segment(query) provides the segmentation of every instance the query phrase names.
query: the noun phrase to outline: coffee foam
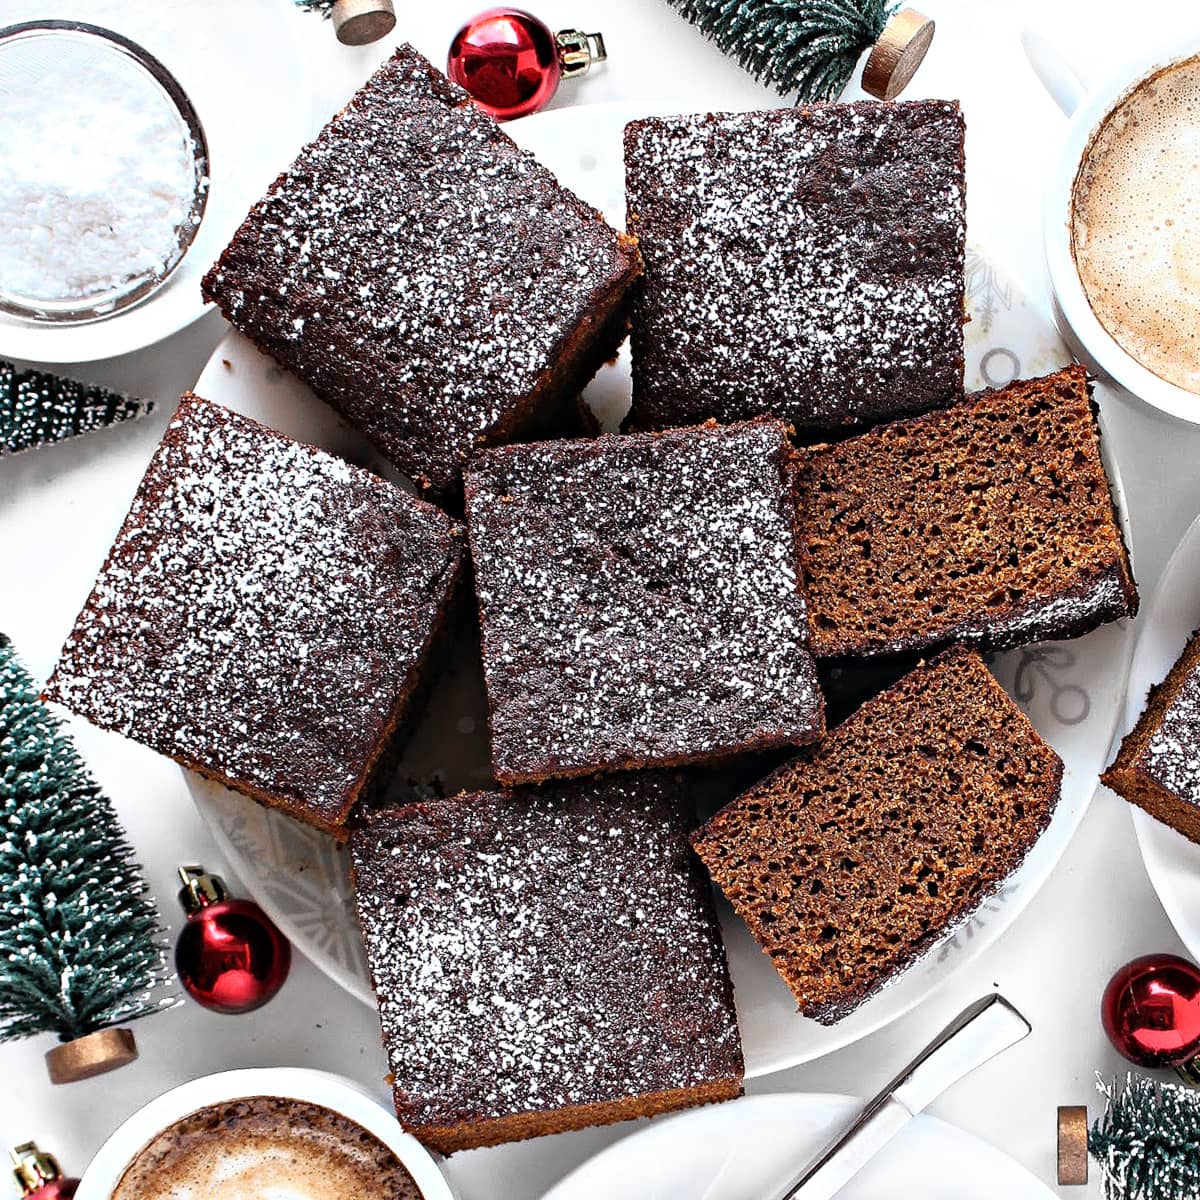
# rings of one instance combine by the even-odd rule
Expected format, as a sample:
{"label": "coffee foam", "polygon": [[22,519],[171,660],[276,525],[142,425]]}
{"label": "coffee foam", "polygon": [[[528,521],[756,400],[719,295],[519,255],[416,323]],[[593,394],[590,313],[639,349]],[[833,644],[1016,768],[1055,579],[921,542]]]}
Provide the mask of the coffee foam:
{"label": "coffee foam", "polygon": [[1125,351],[1158,376],[1200,394],[1200,56],[1162,70],[1132,89],[1094,133],[1075,181],[1072,203],[1072,251],[1083,287],[1097,319]]}
{"label": "coffee foam", "polygon": [[349,1119],[319,1106],[285,1098],[257,1097],[203,1108],[162,1131],[139,1153],[111,1195],[116,1200],[278,1200],[422,1200],[417,1187],[393,1153],[376,1138]]}

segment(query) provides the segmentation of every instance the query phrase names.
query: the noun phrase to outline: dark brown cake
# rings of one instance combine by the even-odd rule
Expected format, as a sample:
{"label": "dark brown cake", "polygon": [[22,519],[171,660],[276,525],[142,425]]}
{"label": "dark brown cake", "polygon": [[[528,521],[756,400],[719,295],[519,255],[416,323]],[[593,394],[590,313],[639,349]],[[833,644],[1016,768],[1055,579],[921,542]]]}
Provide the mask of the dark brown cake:
{"label": "dark brown cake", "polygon": [[808,539],[804,577],[812,628],[812,648],[819,657],[861,656],[933,647],[954,640],[994,649],[1085,634],[1101,624],[1137,613],[1138,597],[1099,450],[1099,436],[1084,370],[1076,365],[1052,375],[977,394],[948,409],[885,426],[843,442],[801,452],[799,478],[800,524]]}
{"label": "dark brown cake", "polygon": [[808,642],[805,604],[798,585],[799,553],[793,497],[793,454],[781,423],[761,422],[508,447],[482,454],[466,475],[467,509],[491,718],[493,769],[504,784],[615,769],[719,760],[740,752],[811,741],[823,730],[821,699]]}
{"label": "dark brown cake", "polygon": [[204,283],[204,292],[234,325],[363,431],[393,463],[429,492],[445,496],[457,489],[462,463],[480,446],[505,442],[534,423],[573,420],[577,393],[625,337],[624,293],[640,269],[635,246],[568,191],[414,50],[403,45],[299,156],[250,214]]}
{"label": "dark brown cake", "polygon": [[968,917],[1021,862],[1047,824],[1059,795],[1063,765],[971,650],[955,646],[870,701],[812,748],[731,803],[692,836],[697,852],[797,998],[801,1013],[826,1024],[836,1023]]}
{"label": "dark brown cake", "polygon": [[633,426],[655,428],[694,423],[711,416],[726,422],[770,412],[802,431],[835,429],[923,411],[962,397],[965,246],[964,126],[957,103],[931,100],[900,103],[821,104],[763,112],[650,118],[626,126],[627,229],[638,238],[646,269],[633,324]]}
{"label": "dark brown cake", "polygon": [[688,845],[684,802],[677,781],[647,773],[517,792],[469,794],[372,814],[351,840],[358,911],[376,990],[400,1122],[425,1143],[444,1153],[647,1115],[739,1095],[743,1065],[730,981],[709,890]]}
{"label": "dark brown cake", "polygon": [[339,836],[353,805],[383,767],[460,574],[465,538],[450,518],[378,477],[190,394],[181,401],[45,692],[101,727],[121,732],[199,772]]}
{"label": "dark brown cake", "polygon": [[1101,781],[1128,800],[1195,842],[1200,843],[1200,631],[1191,640],[1163,682],[1150,691],[1145,708],[1133,730],[1124,738],[1115,761],[1103,775]]}

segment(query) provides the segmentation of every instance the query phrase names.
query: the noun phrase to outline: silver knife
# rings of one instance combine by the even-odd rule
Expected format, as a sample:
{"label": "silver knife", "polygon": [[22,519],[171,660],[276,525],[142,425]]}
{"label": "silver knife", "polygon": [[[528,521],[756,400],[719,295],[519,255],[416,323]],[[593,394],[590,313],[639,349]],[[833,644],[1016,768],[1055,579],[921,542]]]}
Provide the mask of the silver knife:
{"label": "silver knife", "polygon": [[829,1200],[919,1113],[947,1088],[996,1055],[1025,1038],[1032,1031],[1029,1022],[1004,998],[995,992],[973,1003],[937,1036],[902,1072],[869,1101],[860,1114],[777,1199],[782,1200]]}

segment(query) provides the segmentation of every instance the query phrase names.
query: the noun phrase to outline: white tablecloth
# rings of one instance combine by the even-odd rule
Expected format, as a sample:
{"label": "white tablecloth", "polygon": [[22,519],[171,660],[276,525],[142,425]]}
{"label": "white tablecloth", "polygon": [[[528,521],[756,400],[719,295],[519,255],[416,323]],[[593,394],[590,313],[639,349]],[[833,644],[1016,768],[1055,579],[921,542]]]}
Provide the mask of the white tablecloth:
{"label": "white tablecloth", "polygon": [[[1139,953],[1181,949],[1147,881],[1124,803],[1101,788],[1077,837],[1049,883],[1007,935],[922,1008],[873,1037],[815,1063],[749,1084],[750,1093],[795,1090],[871,1093],[960,1008],[987,988],[998,987],[1029,1016],[1035,1031],[1023,1044],[982,1069],[933,1106],[932,1112],[995,1143],[1047,1182],[1053,1183],[1056,1105],[1087,1102],[1098,1112],[1093,1073],[1124,1070],[1098,1025],[1099,995],[1113,968]],[[1040,239],[1041,183],[1065,128],[1065,119],[1042,91],[1020,50],[1019,31],[1031,24],[1062,44],[1096,76],[1140,37],[1173,23],[1200,25],[1188,0],[1146,0],[1134,7],[1112,0],[925,0],[922,7],[939,22],[933,49],[908,95],[960,97],[967,116],[971,235],[1004,263],[1039,305],[1048,308]],[[139,1023],[140,1062],[111,1076],[65,1088],[50,1088],[40,1059],[50,1039],[0,1048],[0,1134],[10,1145],[34,1136],[77,1170],[121,1119],[165,1088],[206,1071],[253,1065],[306,1065],[341,1072],[378,1087],[381,1061],[375,1017],[300,959],[280,999],[258,1013],[239,1018],[219,1017],[192,1006]],[[667,98],[682,111],[779,103],[683,23],[662,0],[541,0],[532,7],[555,28],[579,25],[604,31],[611,60],[586,80],[562,88],[556,104]],[[1144,597],[1152,592],[1170,551],[1200,508],[1200,429],[1171,421],[1131,398],[1110,400],[1105,411],[1132,512],[1137,573]],[[176,767],[130,745],[117,754],[80,723],[77,736],[118,805],[165,912],[179,928],[172,876],[178,861],[193,859],[223,868]],[[627,1128],[590,1131],[454,1158],[449,1169],[467,1200],[523,1200],[536,1195]],[[193,382],[225,326],[212,314],[186,332],[133,358],[90,366],[91,376],[171,401]],[[384,51],[343,49],[318,19],[290,13],[312,53],[312,79],[296,79],[298,104],[314,89],[316,115],[328,115]],[[482,0],[396,1],[400,35],[439,61],[457,24],[483,6]],[[132,490],[166,416],[113,435]],[[38,562],[19,578],[6,552],[0,572],[0,629],[10,610],[29,611],[18,590],[38,588]],[[20,472],[64,471],[52,453],[27,456]],[[47,596],[64,630],[81,597]],[[52,555],[56,530],[39,530],[45,555]],[[86,473],[80,470],[79,514],[87,512]],[[29,665],[42,673],[52,665],[43,652]],[[1096,1185],[1066,1194],[1100,1195]]]}

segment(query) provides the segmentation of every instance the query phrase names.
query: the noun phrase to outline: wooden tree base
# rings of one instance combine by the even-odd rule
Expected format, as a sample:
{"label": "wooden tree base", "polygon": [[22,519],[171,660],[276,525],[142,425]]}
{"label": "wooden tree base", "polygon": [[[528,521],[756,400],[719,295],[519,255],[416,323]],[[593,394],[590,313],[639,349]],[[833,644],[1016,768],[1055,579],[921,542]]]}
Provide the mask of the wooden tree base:
{"label": "wooden tree base", "polygon": [[935,33],[935,22],[913,9],[905,8],[894,15],[888,22],[868,58],[863,71],[862,86],[865,91],[881,100],[892,100],[907,86],[926,55]]}
{"label": "wooden tree base", "polygon": [[133,1033],[127,1029],[107,1028],[62,1044],[47,1052],[45,1058],[51,1083],[56,1085],[80,1081],[117,1069],[137,1059],[138,1052]]}
{"label": "wooden tree base", "polygon": [[390,33],[396,23],[392,0],[336,0],[331,13],[331,18],[336,36],[345,45],[364,45],[376,41]]}
{"label": "wooden tree base", "polygon": [[1085,1106],[1059,1106],[1058,1111],[1057,1171],[1059,1186],[1076,1186],[1086,1184],[1088,1180],[1087,1111]]}

